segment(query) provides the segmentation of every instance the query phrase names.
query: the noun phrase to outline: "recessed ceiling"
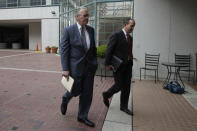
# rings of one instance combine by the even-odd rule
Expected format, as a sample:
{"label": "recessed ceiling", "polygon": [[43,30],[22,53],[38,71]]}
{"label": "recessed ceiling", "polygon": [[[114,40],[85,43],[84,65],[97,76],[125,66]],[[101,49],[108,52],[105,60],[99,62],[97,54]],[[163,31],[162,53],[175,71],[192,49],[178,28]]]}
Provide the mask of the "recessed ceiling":
{"label": "recessed ceiling", "polygon": [[24,25],[28,25],[30,23],[34,23],[41,22],[41,20],[39,19],[24,19],[22,20],[0,20],[0,26],[13,26]]}

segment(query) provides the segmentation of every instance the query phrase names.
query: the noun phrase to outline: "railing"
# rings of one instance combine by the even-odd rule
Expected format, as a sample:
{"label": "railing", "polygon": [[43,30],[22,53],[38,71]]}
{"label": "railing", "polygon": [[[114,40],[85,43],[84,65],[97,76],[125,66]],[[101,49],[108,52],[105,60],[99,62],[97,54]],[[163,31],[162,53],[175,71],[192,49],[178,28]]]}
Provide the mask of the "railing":
{"label": "railing", "polygon": [[0,0],[0,8],[15,8],[28,7],[43,6],[58,5],[60,4],[60,0]]}
{"label": "railing", "polygon": [[76,22],[75,19],[75,14],[78,7],[82,5],[88,8],[89,14],[89,22],[88,24],[94,27],[95,31],[95,37],[97,45],[101,45],[106,44],[109,38],[112,33],[118,30],[121,30],[123,25],[123,19],[132,17],[133,13],[133,0],[66,0],[63,4],[66,6],[62,6],[62,8],[60,12],[60,30],[61,28],[60,35],[64,28]]}

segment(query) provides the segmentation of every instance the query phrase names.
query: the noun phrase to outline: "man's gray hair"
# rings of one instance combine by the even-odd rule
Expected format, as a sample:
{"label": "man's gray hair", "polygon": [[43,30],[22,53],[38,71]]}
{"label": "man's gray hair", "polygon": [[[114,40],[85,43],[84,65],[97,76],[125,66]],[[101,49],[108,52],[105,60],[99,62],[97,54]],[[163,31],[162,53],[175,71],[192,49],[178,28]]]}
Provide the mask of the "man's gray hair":
{"label": "man's gray hair", "polygon": [[82,6],[78,8],[75,16],[76,16],[76,17],[80,15],[80,11],[83,10],[88,10],[87,7]]}

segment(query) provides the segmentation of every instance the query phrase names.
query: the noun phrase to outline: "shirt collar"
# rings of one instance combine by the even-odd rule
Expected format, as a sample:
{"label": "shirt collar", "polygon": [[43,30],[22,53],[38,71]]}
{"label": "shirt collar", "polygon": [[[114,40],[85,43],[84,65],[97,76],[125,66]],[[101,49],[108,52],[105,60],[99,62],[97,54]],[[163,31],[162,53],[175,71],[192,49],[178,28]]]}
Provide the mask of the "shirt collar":
{"label": "shirt collar", "polygon": [[[80,31],[82,27],[82,26],[77,22],[77,26]],[[86,29],[86,27],[84,26],[85,31]]]}
{"label": "shirt collar", "polygon": [[77,22],[77,26],[79,30],[81,29],[81,25]]}
{"label": "shirt collar", "polygon": [[125,30],[124,31],[124,27],[122,30],[124,32],[125,36],[125,38],[127,34]]}

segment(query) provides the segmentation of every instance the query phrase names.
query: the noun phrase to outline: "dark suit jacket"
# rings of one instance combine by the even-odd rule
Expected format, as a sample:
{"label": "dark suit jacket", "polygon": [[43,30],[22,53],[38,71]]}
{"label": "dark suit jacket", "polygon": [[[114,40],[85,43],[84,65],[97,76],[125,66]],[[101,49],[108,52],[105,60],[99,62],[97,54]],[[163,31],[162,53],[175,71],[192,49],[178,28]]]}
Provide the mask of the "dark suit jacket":
{"label": "dark suit jacket", "polygon": [[[113,55],[117,56],[118,57],[123,60],[123,64],[124,63],[127,61],[128,61],[129,52],[128,49],[128,43],[123,31],[121,29],[121,31],[113,33],[111,37],[110,36],[109,44],[108,42],[105,58],[105,65],[111,65],[111,60]],[[131,48],[133,44],[133,39],[130,35],[131,44]]]}
{"label": "dark suit jacket", "polygon": [[94,36],[94,29],[91,27],[87,25],[86,24],[86,29],[89,35],[90,41],[90,47],[88,51],[86,52],[83,45],[81,40],[79,31],[76,23],[64,29],[64,32],[61,40],[60,47],[61,59],[63,71],[70,71],[70,75],[73,77],[79,76],[79,77],[83,75],[86,67],[88,67],[88,70],[95,74],[97,67],[97,65],[96,48]]}

